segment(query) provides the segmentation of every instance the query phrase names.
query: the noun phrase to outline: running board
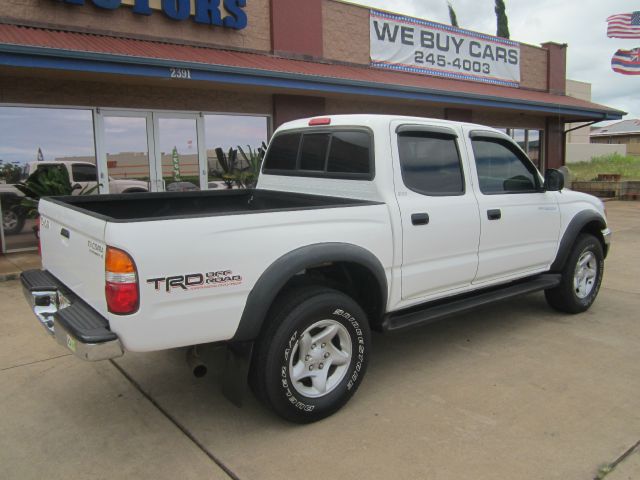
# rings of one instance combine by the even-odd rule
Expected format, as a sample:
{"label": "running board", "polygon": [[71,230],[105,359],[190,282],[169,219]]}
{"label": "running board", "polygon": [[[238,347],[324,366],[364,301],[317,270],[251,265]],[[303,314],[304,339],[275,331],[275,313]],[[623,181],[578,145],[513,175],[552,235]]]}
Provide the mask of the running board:
{"label": "running board", "polygon": [[561,282],[561,274],[545,274],[533,277],[529,280],[509,284],[501,287],[481,290],[481,291],[456,297],[452,300],[431,302],[423,306],[414,307],[387,315],[382,323],[382,329],[385,333],[419,326],[434,322],[450,316],[468,311],[486,305],[521,295],[555,287]]}

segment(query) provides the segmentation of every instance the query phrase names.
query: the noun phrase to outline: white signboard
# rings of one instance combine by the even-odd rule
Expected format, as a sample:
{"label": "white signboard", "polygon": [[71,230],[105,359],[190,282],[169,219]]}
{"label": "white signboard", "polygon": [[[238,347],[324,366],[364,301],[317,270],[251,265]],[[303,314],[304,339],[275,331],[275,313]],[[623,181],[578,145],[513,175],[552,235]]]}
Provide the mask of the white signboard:
{"label": "white signboard", "polygon": [[508,86],[518,87],[520,82],[520,48],[518,43],[505,39],[482,34],[424,20],[370,10],[370,54],[372,67],[439,76],[455,79],[476,81]]}

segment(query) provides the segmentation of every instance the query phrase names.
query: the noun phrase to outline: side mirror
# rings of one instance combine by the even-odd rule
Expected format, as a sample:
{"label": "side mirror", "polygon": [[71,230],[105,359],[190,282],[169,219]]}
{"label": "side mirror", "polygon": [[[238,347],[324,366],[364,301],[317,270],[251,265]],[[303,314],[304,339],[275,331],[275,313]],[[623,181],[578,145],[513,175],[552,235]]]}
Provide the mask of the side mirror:
{"label": "side mirror", "polygon": [[546,169],[544,177],[545,179],[544,183],[544,187],[546,191],[561,191],[564,187],[564,175],[560,171],[553,169]]}

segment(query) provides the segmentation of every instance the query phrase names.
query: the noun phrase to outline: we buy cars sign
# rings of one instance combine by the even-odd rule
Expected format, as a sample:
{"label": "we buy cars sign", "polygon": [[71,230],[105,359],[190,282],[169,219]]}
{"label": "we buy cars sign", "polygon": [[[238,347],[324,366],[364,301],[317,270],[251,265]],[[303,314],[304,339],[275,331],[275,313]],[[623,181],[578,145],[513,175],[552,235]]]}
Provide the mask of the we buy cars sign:
{"label": "we buy cars sign", "polygon": [[370,54],[372,67],[387,69],[509,86],[518,87],[520,82],[520,45],[510,40],[482,34],[424,20],[372,10],[370,14]]}

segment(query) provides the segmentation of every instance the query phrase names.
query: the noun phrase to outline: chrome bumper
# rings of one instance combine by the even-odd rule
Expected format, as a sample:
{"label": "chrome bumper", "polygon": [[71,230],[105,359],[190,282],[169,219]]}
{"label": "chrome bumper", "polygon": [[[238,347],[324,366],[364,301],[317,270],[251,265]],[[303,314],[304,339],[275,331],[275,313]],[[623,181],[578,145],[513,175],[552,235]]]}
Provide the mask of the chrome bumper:
{"label": "chrome bumper", "polygon": [[65,347],[78,357],[84,360],[91,361],[105,360],[122,356],[124,352],[121,342],[118,338],[96,343],[83,341],[65,328],[64,324],[56,321],[56,315],[62,310],[71,306],[72,302],[60,290],[48,288],[41,291],[32,285],[28,285],[23,276],[22,280],[24,296],[39,322],[45,329],[49,335],[53,336],[59,344]]}

